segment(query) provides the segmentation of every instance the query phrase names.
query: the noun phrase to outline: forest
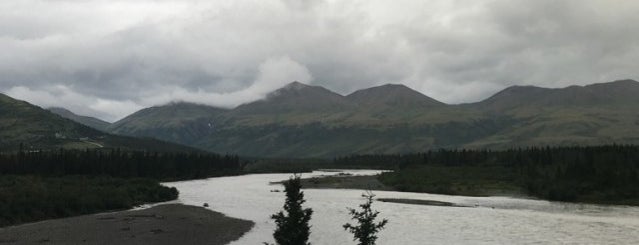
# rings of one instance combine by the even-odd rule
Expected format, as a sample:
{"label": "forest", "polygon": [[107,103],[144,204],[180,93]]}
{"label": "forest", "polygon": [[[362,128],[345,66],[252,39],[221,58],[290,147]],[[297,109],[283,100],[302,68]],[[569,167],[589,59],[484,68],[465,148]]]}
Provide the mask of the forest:
{"label": "forest", "polygon": [[73,150],[60,149],[55,151],[45,150],[0,153],[0,218],[0,227],[51,218],[58,218],[99,212],[128,209],[140,204],[173,200],[178,197],[177,189],[160,186],[159,181],[168,181],[239,174],[242,168],[239,157],[198,152],[188,153],[163,153],[140,151],[128,151],[116,149],[105,150],[101,149]]}
{"label": "forest", "polygon": [[500,195],[523,195],[558,201],[639,205],[639,155],[639,147],[631,145],[608,145],[583,147],[533,147],[498,151],[486,150],[465,150],[443,149],[410,154],[376,155],[355,155],[331,159],[241,159],[237,156],[199,152],[187,153],[165,153],[112,149],[16,151],[0,154],[0,226],[11,225],[45,219],[131,208],[139,204],[172,200],[178,196],[177,190],[161,186],[158,182],[264,172],[304,172],[320,168],[367,168],[390,169],[395,171],[381,174],[378,178],[381,183],[396,190],[403,191],[477,196]]}
{"label": "forest", "polygon": [[178,191],[174,188],[163,187],[156,181],[151,179],[131,178],[117,178],[105,176],[67,176],[51,177],[28,175],[3,175],[0,179],[0,205],[0,227],[10,225],[46,219],[57,218],[108,211],[128,209],[132,207],[146,203],[166,201],[177,199]]}
{"label": "forest", "polygon": [[333,162],[345,166],[355,166],[366,164],[372,167],[393,169],[396,171],[382,174],[378,180],[401,191],[467,195],[523,194],[549,200],[561,201],[639,205],[639,158],[639,147],[631,145],[606,145],[608,146],[568,147],[541,147],[521,148],[501,151],[481,150],[450,150],[444,149],[413,154],[381,155],[362,155],[337,158]]}
{"label": "forest", "polygon": [[117,149],[104,150],[100,149],[72,150],[60,149],[56,151],[19,151],[15,153],[0,154],[0,174],[25,174],[48,175],[105,175],[115,177],[141,177],[158,179],[163,181],[209,177],[221,175],[238,174],[242,168],[239,157],[229,155],[223,156],[218,154],[197,152],[189,153],[163,153],[143,151],[128,151]]}

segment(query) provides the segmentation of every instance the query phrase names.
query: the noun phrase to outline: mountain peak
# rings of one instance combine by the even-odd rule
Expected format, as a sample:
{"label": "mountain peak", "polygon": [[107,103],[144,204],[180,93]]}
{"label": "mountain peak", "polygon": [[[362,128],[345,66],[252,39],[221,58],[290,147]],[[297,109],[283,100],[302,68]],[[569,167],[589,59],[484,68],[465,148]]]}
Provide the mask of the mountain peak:
{"label": "mountain peak", "polygon": [[311,87],[313,87],[309,85],[296,81],[294,81],[288,84],[281,88],[284,89],[291,89],[298,90]]}
{"label": "mountain peak", "polygon": [[478,103],[480,105],[489,107],[498,110],[523,106],[579,106],[602,105],[627,105],[639,102],[636,95],[639,94],[639,82],[628,79],[610,82],[598,83],[582,86],[575,85],[562,88],[544,88],[532,86],[511,86],[499,92],[487,99]]}
{"label": "mountain peak", "polygon": [[287,85],[268,94],[265,99],[238,106],[235,110],[245,112],[249,111],[253,112],[286,113],[284,112],[301,111],[309,112],[316,111],[328,111],[350,107],[350,103],[341,95],[320,86],[314,86],[305,84],[295,81]]}
{"label": "mountain peak", "polygon": [[216,107],[195,103],[180,101],[175,101],[164,105],[151,107],[140,110],[116,122],[109,127],[109,131],[119,134],[131,136],[146,137],[151,137],[179,143],[188,144],[198,138],[212,133],[217,126],[220,117],[229,110]]}
{"label": "mountain peak", "polygon": [[267,94],[267,98],[284,94],[290,94],[309,93],[313,92],[318,93],[337,94],[336,93],[325,88],[320,86],[316,86],[310,85],[296,81],[294,81],[272,92],[268,95]]}
{"label": "mountain peak", "polygon": [[545,91],[551,90],[552,89],[528,85],[514,85],[506,88],[498,92],[492,96],[485,100],[489,100],[502,97],[513,96],[522,96],[526,95],[531,94],[541,93]]}
{"label": "mountain peak", "polygon": [[410,88],[402,84],[399,84],[387,83],[376,87],[381,88],[398,89],[410,89]]}
{"label": "mountain peak", "polygon": [[93,117],[78,115],[71,111],[65,108],[59,107],[51,107],[47,109],[47,110],[64,118],[66,118],[76,122],[92,128],[97,129],[101,131],[105,131],[110,124],[110,123]]}
{"label": "mountain peak", "polygon": [[272,92],[267,95],[266,100],[295,99],[304,99],[309,96],[312,97],[338,97],[344,97],[340,95],[323,87],[319,86],[313,86],[295,81],[288,84],[283,87]]}
{"label": "mountain peak", "polygon": [[65,108],[59,107],[50,107],[46,109],[48,110],[55,113],[59,115],[66,114],[64,115],[68,115],[75,114],[69,110]]}
{"label": "mountain peak", "polygon": [[200,104],[181,101],[173,101],[164,105],[145,108],[134,113],[114,123],[114,126],[118,126],[122,124],[129,123],[132,121],[142,121],[145,123],[165,124],[173,122],[180,122],[186,120],[191,120],[194,118],[207,118],[216,116],[227,111],[226,109]]}
{"label": "mountain peak", "polygon": [[359,90],[347,95],[347,98],[352,101],[361,105],[381,105],[383,104],[389,106],[419,106],[426,107],[441,106],[445,104],[438,101],[410,88],[402,84],[385,84],[380,86]]}
{"label": "mountain peak", "polygon": [[623,80],[617,80],[610,82],[603,83],[599,83],[591,84],[584,87],[588,87],[601,88],[603,87],[608,88],[618,88],[622,89],[629,88],[638,88],[639,86],[639,82],[636,81],[631,79],[625,79]]}

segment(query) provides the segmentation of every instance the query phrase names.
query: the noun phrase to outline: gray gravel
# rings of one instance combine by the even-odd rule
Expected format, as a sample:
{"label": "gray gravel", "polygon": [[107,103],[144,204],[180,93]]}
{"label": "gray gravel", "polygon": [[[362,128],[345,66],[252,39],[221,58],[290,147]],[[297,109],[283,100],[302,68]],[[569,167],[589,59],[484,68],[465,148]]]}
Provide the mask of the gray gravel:
{"label": "gray gravel", "polygon": [[143,210],[129,211],[90,215],[45,221],[4,228],[0,228],[0,244],[137,244],[226,244],[239,238],[253,227],[254,222],[231,218],[204,208],[177,204],[166,204]]}

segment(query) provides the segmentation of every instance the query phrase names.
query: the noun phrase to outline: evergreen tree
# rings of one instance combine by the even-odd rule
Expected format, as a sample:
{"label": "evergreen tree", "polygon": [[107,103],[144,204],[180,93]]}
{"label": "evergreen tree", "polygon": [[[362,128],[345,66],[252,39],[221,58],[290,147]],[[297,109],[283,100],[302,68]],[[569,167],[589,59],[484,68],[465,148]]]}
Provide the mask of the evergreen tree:
{"label": "evergreen tree", "polygon": [[310,227],[309,223],[313,211],[309,208],[303,208],[302,205],[305,201],[303,192],[301,192],[301,185],[300,176],[295,175],[284,183],[286,196],[286,200],[283,208],[284,210],[274,214],[271,218],[275,220],[277,227],[273,235],[275,240],[278,245],[311,245],[308,241],[310,233]]}
{"label": "evergreen tree", "polygon": [[349,212],[353,219],[359,223],[356,226],[349,223],[344,224],[343,228],[354,234],[354,240],[359,240],[359,245],[374,245],[377,239],[377,233],[384,228],[384,227],[388,222],[387,218],[381,221],[376,223],[375,220],[379,213],[378,211],[373,211],[371,207],[372,205],[374,196],[372,192],[369,191],[361,196],[367,199],[364,204],[359,205],[362,210],[358,211],[354,209],[349,208]]}

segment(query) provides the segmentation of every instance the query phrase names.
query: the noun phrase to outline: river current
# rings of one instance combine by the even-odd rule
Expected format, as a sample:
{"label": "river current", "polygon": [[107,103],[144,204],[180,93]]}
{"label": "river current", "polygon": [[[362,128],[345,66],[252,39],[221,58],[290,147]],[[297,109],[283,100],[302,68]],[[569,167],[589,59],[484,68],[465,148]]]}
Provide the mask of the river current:
{"label": "river current", "polygon": [[[413,244],[417,245],[426,244],[639,244],[639,207],[576,204],[506,197],[471,197],[385,191],[375,191],[376,198],[404,198],[443,201],[471,207],[447,207],[375,202],[373,208],[381,212],[379,218],[388,218],[389,224],[379,235],[378,244]],[[180,191],[179,203],[200,206],[208,202],[209,208],[232,217],[254,221],[256,226],[241,238],[233,243],[238,245],[272,243],[272,233],[276,226],[269,216],[282,209],[284,199],[283,186],[269,183],[288,179],[291,174],[253,174],[249,175],[165,183],[164,185],[176,187]],[[310,243],[321,245],[356,244],[341,225],[351,221],[346,207],[355,208],[364,201],[361,190],[335,189],[305,189],[306,206],[313,209]],[[301,175],[307,177],[338,174],[333,171],[317,171]],[[348,173],[366,175],[380,173],[375,170],[347,170]]]}

